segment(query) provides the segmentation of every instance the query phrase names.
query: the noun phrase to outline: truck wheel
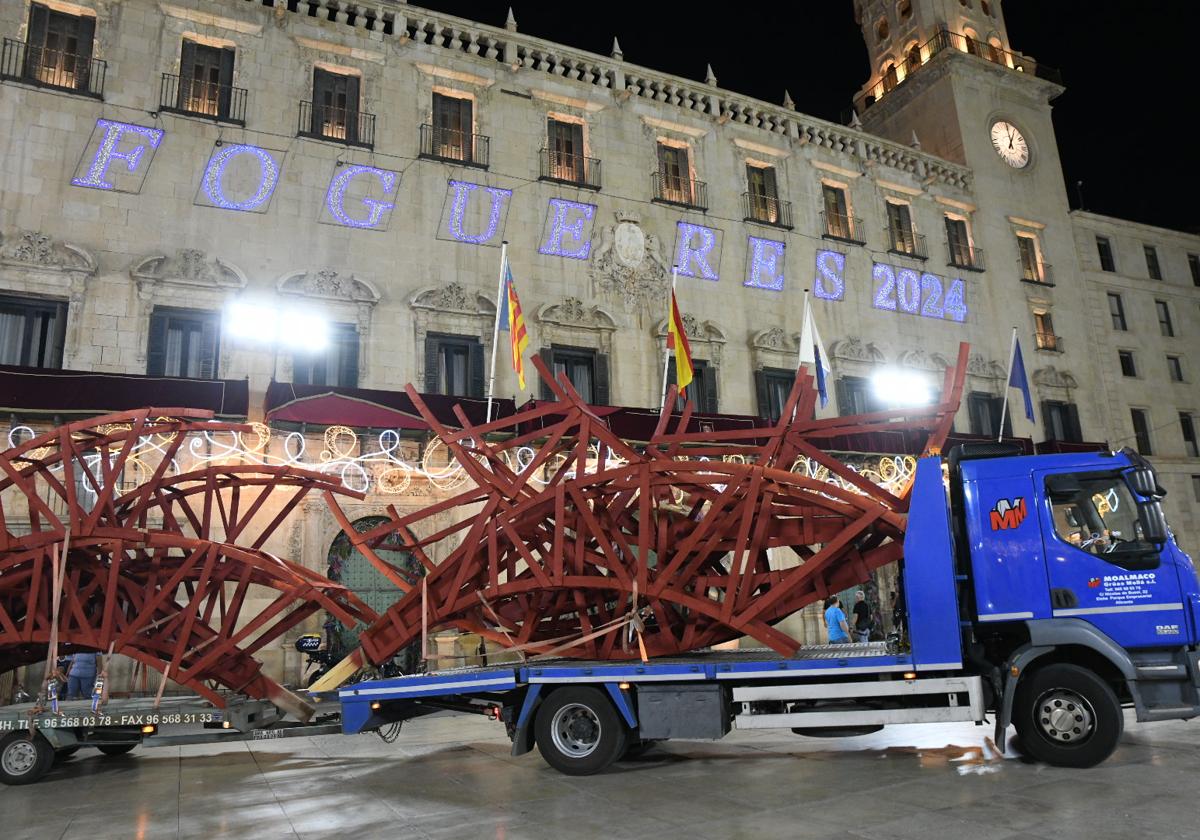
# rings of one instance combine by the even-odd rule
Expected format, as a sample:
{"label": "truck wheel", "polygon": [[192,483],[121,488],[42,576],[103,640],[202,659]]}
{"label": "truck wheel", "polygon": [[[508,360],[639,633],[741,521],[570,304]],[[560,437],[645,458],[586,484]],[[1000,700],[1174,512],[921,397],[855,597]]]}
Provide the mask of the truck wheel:
{"label": "truck wheel", "polygon": [[55,750],[55,762],[64,761],[77,753],[82,748],[79,744],[66,747]]}
{"label": "truck wheel", "polygon": [[566,775],[589,775],[602,771],[623,755],[627,741],[627,729],[607,696],[599,690],[589,687],[566,687],[555,690],[541,704],[535,722],[535,739],[540,752],[548,764]]}
{"label": "truck wheel", "polygon": [[1115,749],[1123,731],[1123,715],[1121,705],[1112,688],[1092,671],[1070,664],[1051,664],[1037,670],[1018,685],[1014,721],[1024,750],[1033,757],[1050,765],[1082,768],[1094,766],[1105,760]]}
{"label": "truck wheel", "polygon": [[110,744],[97,747],[100,752],[107,756],[113,757],[127,754],[135,748],[136,744]]}
{"label": "truck wheel", "polygon": [[27,732],[11,732],[0,741],[0,782],[9,785],[20,785],[33,783],[42,777],[50,768],[55,758],[55,751],[46,738],[37,733],[31,740]]}

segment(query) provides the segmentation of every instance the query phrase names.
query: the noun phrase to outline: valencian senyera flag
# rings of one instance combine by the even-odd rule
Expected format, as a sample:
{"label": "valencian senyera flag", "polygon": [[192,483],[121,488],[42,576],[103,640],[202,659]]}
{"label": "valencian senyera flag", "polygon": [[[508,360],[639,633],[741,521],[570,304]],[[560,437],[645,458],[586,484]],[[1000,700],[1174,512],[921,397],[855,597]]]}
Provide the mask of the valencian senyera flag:
{"label": "valencian senyera flag", "polygon": [[510,268],[506,261],[505,270],[504,292],[501,297],[502,310],[500,316],[501,329],[507,330],[510,334],[510,344],[513,368],[517,375],[520,390],[524,390],[526,386],[524,360],[524,353],[528,346],[529,338]]}
{"label": "valencian senyera flag", "polygon": [[694,367],[690,345],[688,341],[673,288],[671,294],[671,309],[668,327],[667,349],[674,352],[676,375],[676,384],[681,393],[694,379]]}

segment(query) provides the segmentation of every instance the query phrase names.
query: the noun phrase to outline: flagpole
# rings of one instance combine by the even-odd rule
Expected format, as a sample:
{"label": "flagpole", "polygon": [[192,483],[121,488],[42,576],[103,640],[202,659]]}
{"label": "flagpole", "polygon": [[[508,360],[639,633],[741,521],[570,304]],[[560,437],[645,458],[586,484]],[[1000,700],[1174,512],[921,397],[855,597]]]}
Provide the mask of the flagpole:
{"label": "flagpole", "polygon": [[668,298],[667,334],[664,345],[664,366],[662,378],[662,386],[660,400],[660,411],[664,410],[667,390],[667,383],[671,356],[669,347],[671,331],[671,322],[673,315],[671,304],[677,281],[677,266],[672,266],[672,275],[671,294]]}
{"label": "flagpole", "polygon": [[[800,375],[801,368],[804,366],[805,334],[805,328],[808,324],[810,316],[809,301],[809,291],[806,287],[804,291],[804,313],[800,337],[798,343],[797,379]],[[790,419],[794,421],[798,408],[798,402],[793,408],[793,413]]]}
{"label": "flagpole", "polygon": [[501,259],[497,290],[496,305],[496,313],[494,325],[487,399],[486,418],[485,422],[490,423],[492,418],[498,337],[502,309],[501,302],[501,297],[504,293],[506,270],[506,257],[508,241],[504,240],[501,247]]}
{"label": "flagpole", "polygon": [[1017,327],[1014,326],[1012,330],[1012,336],[1008,366],[1003,386],[1004,394],[999,425],[998,439],[998,443],[1002,442],[1003,438],[1003,426],[1006,418],[1007,406],[1011,384],[1012,368],[1015,357],[1017,342]]}

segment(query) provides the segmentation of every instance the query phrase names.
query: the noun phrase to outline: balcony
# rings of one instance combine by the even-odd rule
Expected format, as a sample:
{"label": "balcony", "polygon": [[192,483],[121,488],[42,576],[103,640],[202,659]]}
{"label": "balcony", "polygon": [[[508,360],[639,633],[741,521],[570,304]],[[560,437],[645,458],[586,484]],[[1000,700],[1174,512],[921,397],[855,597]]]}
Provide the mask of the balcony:
{"label": "balcony", "polygon": [[914,233],[911,229],[905,230],[897,229],[889,227],[885,231],[887,238],[889,253],[921,260],[927,260],[926,236]]}
{"label": "balcony", "polygon": [[829,239],[863,246],[866,242],[861,233],[862,229],[861,219],[844,214],[830,213],[824,210],[821,214],[821,236],[825,239]]}
{"label": "balcony", "polygon": [[1012,70],[1046,80],[1059,85],[1063,84],[1062,75],[1057,69],[1041,64],[1026,56],[999,48],[988,43],[940,28],[935,35],[919,47],[915,47],[905,56],[901,65],[889,67],[876,83],[856,97],[856,104],[860,111],[880,100],[936,55],[950,50],[969,54]]}
{"label": "balcony", "polygon": [[299,106],[297,136],[330,141],[372,149],[374,144],[375,115],[352,109],[345,109],[316,105],[308,101],[300,101]]}
{"label": "balcony", "polygon": [[579,155],[566,154],[544,147],[540,152],[540,180],[573,185],[583,189],[596,190],[601,189],[601,160]]}
{"label": "balcony", "polygon": [[462,165],[486,169],[489,165],[490,155],[490,137],[465,132],[460,130],[424,124],[420,128],[420,147],[419,156],[423,158],[455,163]]}
{"label": "balcony", "polygon": [[1063,338],[1052,333],[1042,332],[1035,332],[1034,337],[1036,349],[1047,352],[1064,353]]}
{"label": "balcony", "polygon": [[656,172],[651,175],[653,200],[657,202],[704,211],[708,210],[707,193],[707,184],[702,181],[670,176],[660,172]]}
{"label": "balcony", "polygon": [[106,62],[86,55],[79,55],[35,46],[13,39],[5,38],[0,56],[0,78],[22,82],[36,86],[68,91],[102,100],[106,73]]}
{"label": "balcony", "polygon": [[1044,263],[1030,264],[1022,260],[1019,262],[1021,282],[1054,287],[1052,265]]}
{"label": "balcony", "polygon": [[205,118],[220,122],[244,126],[247,95],[246,89],[192,77],[181,77],[177,75],[164,73],[160,84],[160,111]]}
{"label": "balcony", "polygon": [[968,244],[947,242],[946,246],[948,255],[948,265],[952,267],[967,270],[981,272],[985,270],[985,262],[983,250]]}
{"label": "balcony", "polygon": [[791,201],[782,200],[775,196],[757,192],[745,192],[742,196],[742,201],[744,220],[777,227],[789,230],[793,229]]}

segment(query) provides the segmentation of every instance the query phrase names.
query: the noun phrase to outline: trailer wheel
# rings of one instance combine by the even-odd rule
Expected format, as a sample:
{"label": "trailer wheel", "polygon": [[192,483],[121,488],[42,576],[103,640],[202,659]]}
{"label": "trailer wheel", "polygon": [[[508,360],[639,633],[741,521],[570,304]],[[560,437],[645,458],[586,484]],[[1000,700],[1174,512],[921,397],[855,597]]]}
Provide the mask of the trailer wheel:
{"label": "trailer wheel", "polygon": [[98,748],[100,752],[107,756],[113,757],[123,755],[129,753],[135,748],[136,744],[109,744],[100,746]]}
{"label": "trailer wheel", "polygon": [[44,736],[36,733],[31,740],[27,732],[11,732],[0,741],[0,781],[8,785],[21,785],[36,782],[49,770],[54,760],[55,752],[53,748]]}
{"label": "trailer wheel", "polygon": [[608,697],[598,689],[587,687],[565,687],[553,691],[540,706],[535,722],[535,740],[544,759],[555,769],[567,775],[589,775],[602,771],[621,757],[625,750],[627,741],[626,727]]}
{"label": "trailer wheel", "polygon": [[1121,705],[1112,688],[1092,671],[1070,664],[1051,664],[1039,669],[1022,681],[1017,690],[1014,720],[1022,746],[1029,755],[1050,765],[1082,768],[1097,765],[1111,755],[1120,740],[1124,723]]}

